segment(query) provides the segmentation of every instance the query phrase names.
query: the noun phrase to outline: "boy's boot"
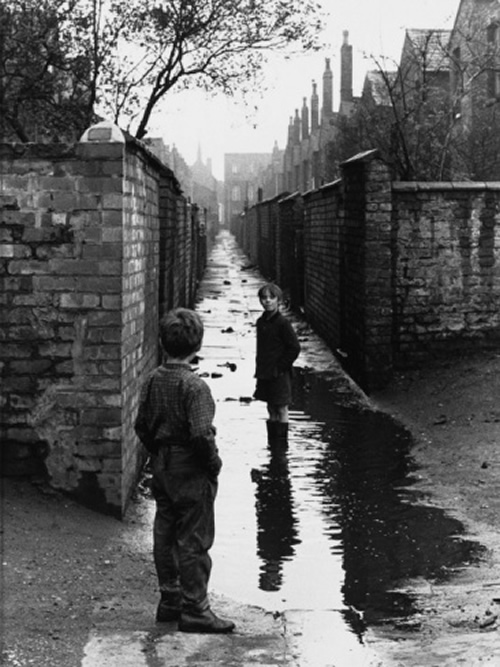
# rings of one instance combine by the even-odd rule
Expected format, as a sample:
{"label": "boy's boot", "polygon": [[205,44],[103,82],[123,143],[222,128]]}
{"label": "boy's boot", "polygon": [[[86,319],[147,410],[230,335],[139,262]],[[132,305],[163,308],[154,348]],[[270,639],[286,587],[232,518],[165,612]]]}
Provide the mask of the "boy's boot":
{"label": "boy's boot", "polygon": [[276,441],[277,435],[277,431],[276,427],[278,423],[279,422],[268,420],[266,422],[267,432],[268,444],[271,445]]}
{"label": "boy's boot", "polygon": [[275,430],[276,435],[275,438],[276,444],[282,449],[288,449],[288,422],[275,422],[276,425]]}
{"label": "boy's boot", "polygon": [[169,591],[167,592],[161,591],[161,599],[157,607],[156,620],[158,622],[171,622],[179,619],[181,611],[181,595],[180,591]]}
{"label": "boy's boot", "polygon": [[236,625],[231,621],[225,620],[217,617],[209,607],[202,609],[198,607],[187,607],[182,610],[179,621],[178,629],[183,632],[194,633],[205,633],[220,634],[232,632]]}

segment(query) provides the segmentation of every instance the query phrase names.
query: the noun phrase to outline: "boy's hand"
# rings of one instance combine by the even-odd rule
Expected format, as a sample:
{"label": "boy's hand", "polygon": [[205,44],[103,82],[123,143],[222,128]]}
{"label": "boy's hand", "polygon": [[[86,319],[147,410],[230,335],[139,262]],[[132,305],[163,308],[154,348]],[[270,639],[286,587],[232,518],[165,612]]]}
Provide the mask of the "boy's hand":
{"label": "boy's hand", "polygon": [[210,477],[216,480],[218,476],[222,467],[222,461],[220,457],[216,452],[211,458],[211,459],[208,463],[207,469]]}
{"label": "boy's hand", "polygon": [[200,461],[201,466],[205,468],[211,477],[216,478],[218,475],[222,466],[222,462],[219,456],[218,451],[212,434],[211,436],[198,436],[191,439],[192,445]]}

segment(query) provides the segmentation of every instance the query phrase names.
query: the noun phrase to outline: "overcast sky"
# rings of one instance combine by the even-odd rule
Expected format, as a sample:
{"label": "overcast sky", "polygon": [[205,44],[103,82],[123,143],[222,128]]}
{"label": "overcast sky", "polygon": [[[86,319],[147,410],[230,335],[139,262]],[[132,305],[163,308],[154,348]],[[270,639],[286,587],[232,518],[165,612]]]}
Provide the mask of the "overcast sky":
{"label": "overcast sky", "polygon": [[302,104],[303,97],[310,98],[313,79],[317,81],[321,100],[321,81],[326,56],[330,58],[334,77],[334,110],[338,110],[340,77],[339,64],[343,30],[349,30],[349,42],[353,47],[354,94],[359,95],[366,71],[375,68],[368,55],[383,55],[398,62],[401,52],[405,28],[451,28],[460,0],[320,0],[329,15],[323,39],[326,44],[325,50],[308,56],[297,56],[287,60],[281,56],[275,57],[266,74],[265,89],[256,94],[247,104],[220,96],[213,98],[199,92],[183,92],[166,99],[150,128],[149,136],[161,136],[167,145],[175,144],[189,165],[195,162],[199,145],[204,159],[211,158],[215,177],[223,179],[223,153],[240,152],[271,152],[275,141],[281,149],[285,147],[289,119]]}

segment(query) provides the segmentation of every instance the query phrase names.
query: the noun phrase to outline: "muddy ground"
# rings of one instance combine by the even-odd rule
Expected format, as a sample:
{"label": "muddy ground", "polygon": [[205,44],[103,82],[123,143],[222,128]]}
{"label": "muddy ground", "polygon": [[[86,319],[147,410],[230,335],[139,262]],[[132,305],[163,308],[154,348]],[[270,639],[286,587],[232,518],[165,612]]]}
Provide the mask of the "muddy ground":
{"label": "muddy ground", "polygon": [[487,548],[479,564],[466,569],[447,584],[439,585],[426,582],[414,582],[420,597],[421,613],[416,635],[398,654],[400,665],[415,664],[410,652],[417,646],[429,649],[433,644],[439,648],[428,663],[452,665],[500,665],[500,637],[499,632],[500,596],[500,349],[429,363],[425,368],[398,375],[388,388],[371,396],[377,406],[400,420],[411,430],[416,442],[412,455],[419,467],[417,488],[429,494],[430,502],[444,509],[463,523],[469,537],[479,542]]}
{"label": "muddy ground", "polygon": [[[372,636],[372,643],[387,653],[387,661],[380,665],[499,665],[500,561],[500,350],[433,363],[424,369],[398,375],[388,388],[369,397],[375,407],[389,412],[409,427],[416,440],[413,453],[418,466],[418,487],[430,494],[430,502],[446,509],[465,524],[467,535],[487,547],[482,561],[458,574],[449,583],[415,582],[410,584],[419,597],[420,613],[413,628],[387,628],[386,635]],[[93,626],[113,623],[113,616],[119,613],[122,625],[125,618],[131,631],[149,625],[156,600],[154,572],[149,552],[143,548],[150,530],[141,511],[141,502],[134,502],[124,522],[89,511],[41,484],[3,479],[2,518],[2,613],[3,663],[9,667],[68,667],[80,665],[82,650]],[[244,609],[238,620],[244,624]],[[393,648],[387,652],[387,639]]]}

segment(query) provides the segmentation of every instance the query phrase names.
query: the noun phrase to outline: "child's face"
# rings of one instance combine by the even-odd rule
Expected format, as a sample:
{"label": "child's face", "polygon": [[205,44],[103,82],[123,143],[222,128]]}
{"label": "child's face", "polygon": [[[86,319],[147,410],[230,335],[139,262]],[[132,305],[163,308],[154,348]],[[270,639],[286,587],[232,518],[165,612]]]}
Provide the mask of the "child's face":
{"label": "child's face", "polygon": [[265,312],[270,313],[274,313],[278,308],[279,302],[278,297],[273,295],[269,292],[265,291],[260,298],[261,304]]}

